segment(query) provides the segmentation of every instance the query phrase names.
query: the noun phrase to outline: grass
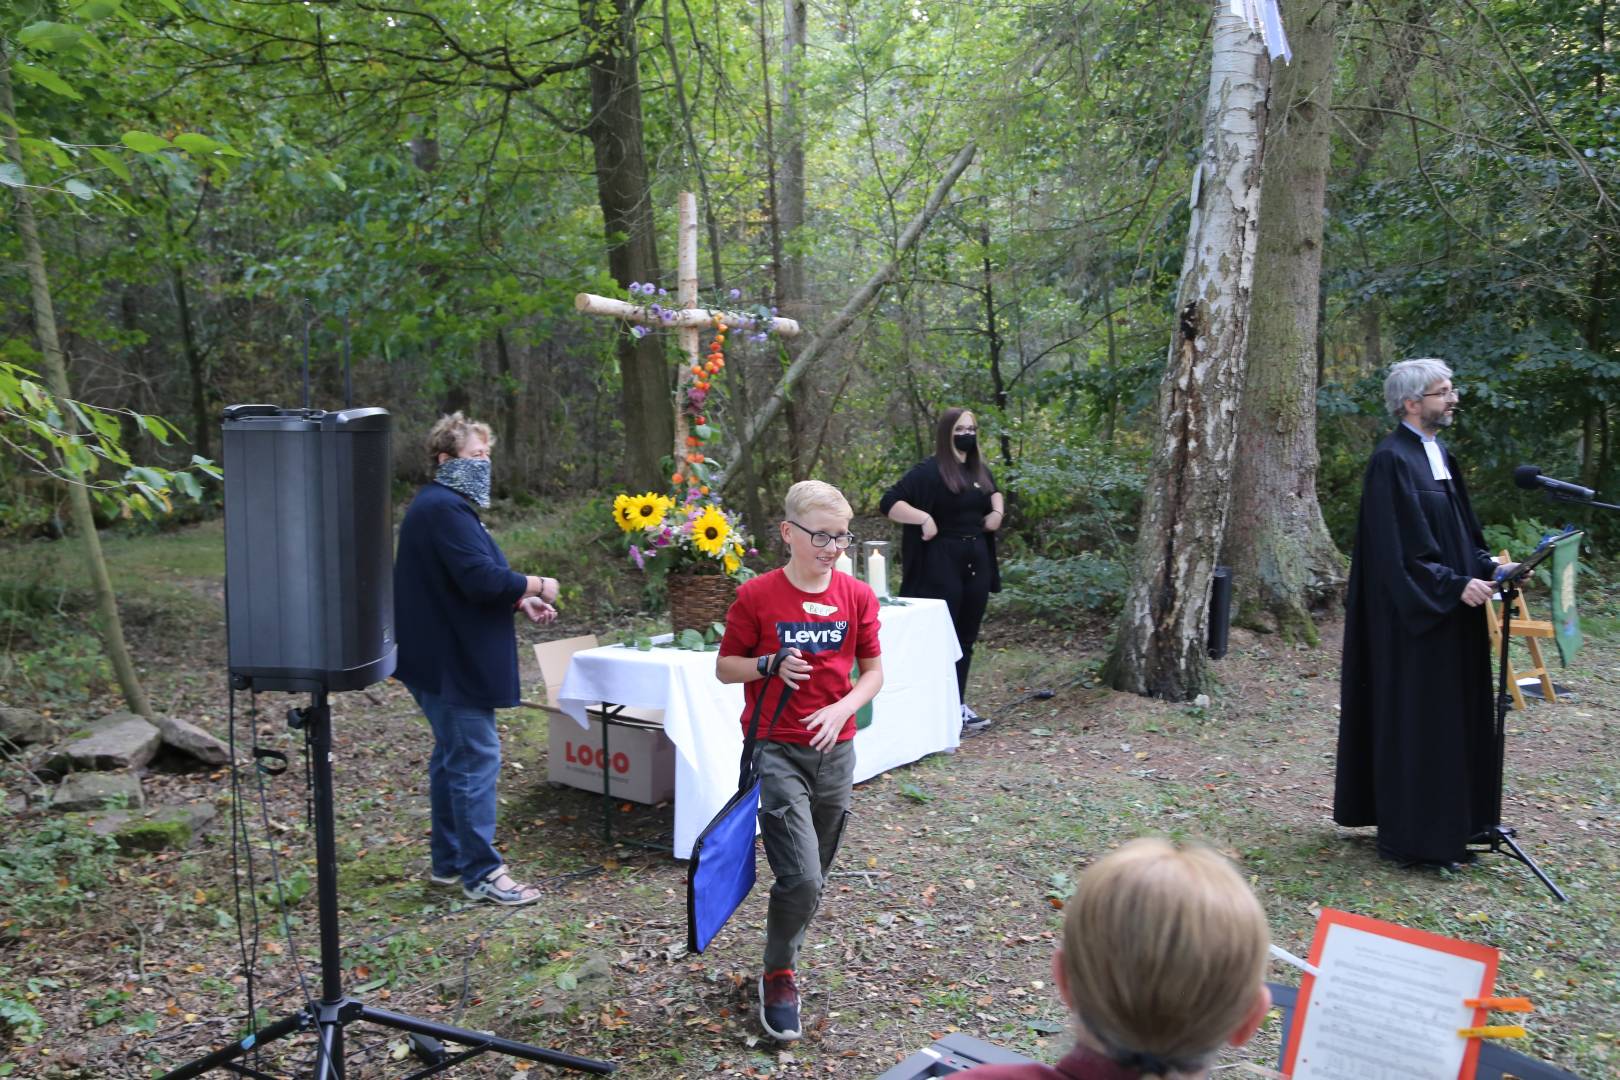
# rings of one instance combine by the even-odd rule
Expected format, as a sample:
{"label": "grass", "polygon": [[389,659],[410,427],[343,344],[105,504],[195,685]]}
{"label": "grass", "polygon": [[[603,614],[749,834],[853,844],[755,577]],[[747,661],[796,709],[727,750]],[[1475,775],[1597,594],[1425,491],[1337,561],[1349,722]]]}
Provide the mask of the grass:
{"label": "grass", "polygon": [[[1508,820],[1574,902],[1558,905],[1522,866],[1497,857],[1456,875],[1401,872],[1376,859],[1368,831],[1339,830],[1329,822],[1337,688],[1336,626],[1313,651],[1239,634],[1204,708],[1150,702],[1093,687],[1100,637],[992,619],[977,653],[970,699],[997,724],[952,755],[937,755],[860,785],[848,837],[802,962],[812,1036],[782,1060],[750,1022],[763,887],[703,957],[685,954],[684,868],[627,842],[603,847],[597,796],[545,783],[546,713],[525,708],[502,714],[507,749],[499,834],[511,864],[546,888],[535,907],[497,912],[425,883],[425,729],[404,691],[392,684],[338,697],[339,855],[347,985],[381,1004],[620,1061],[622,1077],[830,1074],[867,1077],[946,1030],[964,1030],[1051,1061],[1065,1048],[1067,1017],[1051,992],[1049,962],[1064,899],[1083,866],[1128,838],[1148,832],[1213,843],[1238,861],[1263,898],[1278,943],[1307,952],[1318,909],[1333,906],[1501,948],[1500,993],[1529,995],[1537,1004],[1524,1050],[1590,1078],[1612,1075],[1620,1058],[1620,768],[1612,757],[1620,695],[1620,603],[1596,594],[1581,667],[1559,676],[1581,700],[1511,715]],[[41,925],[0,928],[0,1003],[17,1016],[9,1034],[23,1076],[43,1063],[39,1048],[78,1048],[101,1076],[133,1078],[178,1063],[236,1030],[242,1021],[228,847],[218,827],[205,847],[183,854],[118,859],[40,915]],[[154,701],[221,730],[224,690],[219,593],[222,535],[216,522],[167,534],[108,538],[109,559]],[[568,504],[527,515],[497,515],[497,536],[513,561],[565,579],[565,622],[546,635],[647,629],[658,620],[634,609],[642,584],[603,542],[590,505]],[[0,596],[23,596],[30,627],[88,635],[88,603],[71,546],[26,544],[0,551]],[[260,739],[289,751],[295,767],[266,792],[284,879],[313,875],[296,743],[280,723],[280,698],[260,713]],[[299,997],[285,954],[262,952],[259,1006],[277,1016]],[[614,806],[616,838],[653,836],[669,826],[667,809]],[[26,851],[49,817],[9,809],[2,818],[11,851]],[[64,715],[91,717],[116,703],[108,687],[92,685]],[[307,895],[289,912],[306,958],[313,953],[313,904]],[[77,679],[72,659],[48,656],[28,637],[29,670],[60,669]],[[179,795],[218,797],[222,784],[205,776],[176,780]],[[34,689],[7,682],[11,704],[53,704]],[[1247,1059],[1275,1057],[1275,1022]],[[505,1076],[491,1059],[457,1075]],[[28,1009],[43,1018],[36,1034],[23,1032]],[[280,945],[280,927],[262,925],[263,941]]]}

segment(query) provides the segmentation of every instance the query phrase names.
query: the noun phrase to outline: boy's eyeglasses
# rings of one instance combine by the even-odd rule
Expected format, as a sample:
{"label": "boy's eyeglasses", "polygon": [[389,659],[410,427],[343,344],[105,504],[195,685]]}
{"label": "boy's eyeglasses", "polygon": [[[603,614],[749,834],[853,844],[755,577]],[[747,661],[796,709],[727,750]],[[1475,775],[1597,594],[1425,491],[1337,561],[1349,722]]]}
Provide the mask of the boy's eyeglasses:
{"label": "boy's eyeglasses", "polygon": [[835,544],[838,548],[845,549],[856,543],[856,538],[853,533],[847,532],[833,534],[818,530],[813,531],[788,518],[788,523],[809,535],[812,545],[817,548],[824,548],[831,544]]}

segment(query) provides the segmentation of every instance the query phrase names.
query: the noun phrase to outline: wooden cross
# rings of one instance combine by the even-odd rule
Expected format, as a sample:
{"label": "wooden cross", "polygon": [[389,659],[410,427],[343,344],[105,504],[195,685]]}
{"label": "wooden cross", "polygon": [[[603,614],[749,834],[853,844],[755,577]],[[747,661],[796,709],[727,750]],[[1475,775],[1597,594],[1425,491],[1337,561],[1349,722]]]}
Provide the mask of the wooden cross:
{"label": "wooden cross", "polygon": [[[676,300],[680,308],[652,316],[647,306],[587,293],[576,294],[575,310],[593,315],[616,318],[625,322],[658,328],[677,327],[682,350],[688,360],[680,366],[674,400],[675,432],[672,458],[680,471],[686,459],[689,430],[685,405],[688,386],[694,379],[690,369],[702,363],[699,357],[700,330],[715,327],[717,317],[730,326],[739,329],[750,316],[740,313],[697,308],[697,246],[698,228],[695,196],[688,191],[678,195],[678,283]],[[793,337],[801,333],[800,325],[793,319],[772,317],[768,330],[780,336]]]}

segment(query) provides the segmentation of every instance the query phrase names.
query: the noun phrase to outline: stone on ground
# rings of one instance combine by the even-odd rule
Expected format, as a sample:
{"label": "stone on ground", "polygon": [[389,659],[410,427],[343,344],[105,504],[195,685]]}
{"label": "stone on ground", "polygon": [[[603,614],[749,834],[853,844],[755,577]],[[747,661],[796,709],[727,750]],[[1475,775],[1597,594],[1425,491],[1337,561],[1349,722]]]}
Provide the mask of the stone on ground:
{"label": "stone on ground", "polygon": [[88,811],[131,808],[140,809],[145,806],[140,778],[129,772],[76,772],[68,775],[57,788],[51,803],[51,809],[61,812]]}
{"label": "stone on ground", "polygon": [[22,708],[0,707],[0,740],[8,741],[18,747],[46,742],[56,734],[56,725],[34,711]]}
{"label": "stone on ground", "polygon": [[143,814],[126,811],[113,811],[101,816],[90,824],[91,830],[99,835],[112,836],[120,848],[127,853],[179,850],[190,846],[217,814],[215,808],[207,802],[157,807]]}
{"label": "stone on ground", "polygon": [[163,741],[159,730],[144,718],[128,712],[110,713],[59,745],[50,754],[43,765],[45,769],[58,775],[79,771],[112,770],[134,770],[145,766],[157,752]]}
{"label": "stone on ground", "polygon": [[160,716],[154,720],[163,740],[167,745],[208,765],[223,765],[229,762],[229,747],[222,741],[196,725],[179,718]]}

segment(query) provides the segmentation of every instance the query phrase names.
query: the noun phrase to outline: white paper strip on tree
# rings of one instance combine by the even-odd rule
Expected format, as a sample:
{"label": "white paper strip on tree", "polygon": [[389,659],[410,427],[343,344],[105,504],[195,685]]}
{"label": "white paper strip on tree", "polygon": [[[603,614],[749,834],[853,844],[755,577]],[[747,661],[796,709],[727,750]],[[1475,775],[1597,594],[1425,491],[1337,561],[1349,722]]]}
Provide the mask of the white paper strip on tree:
{"label": "white paper strip on tree", "polygon": [[1255,32],[1260,33],[1272,60],[1281,58],[1286,62],[1291,62],[1292,54],[1282,22],[1278,0],[1230,0],[1230,10],[1233,15],[1243,19]]}

